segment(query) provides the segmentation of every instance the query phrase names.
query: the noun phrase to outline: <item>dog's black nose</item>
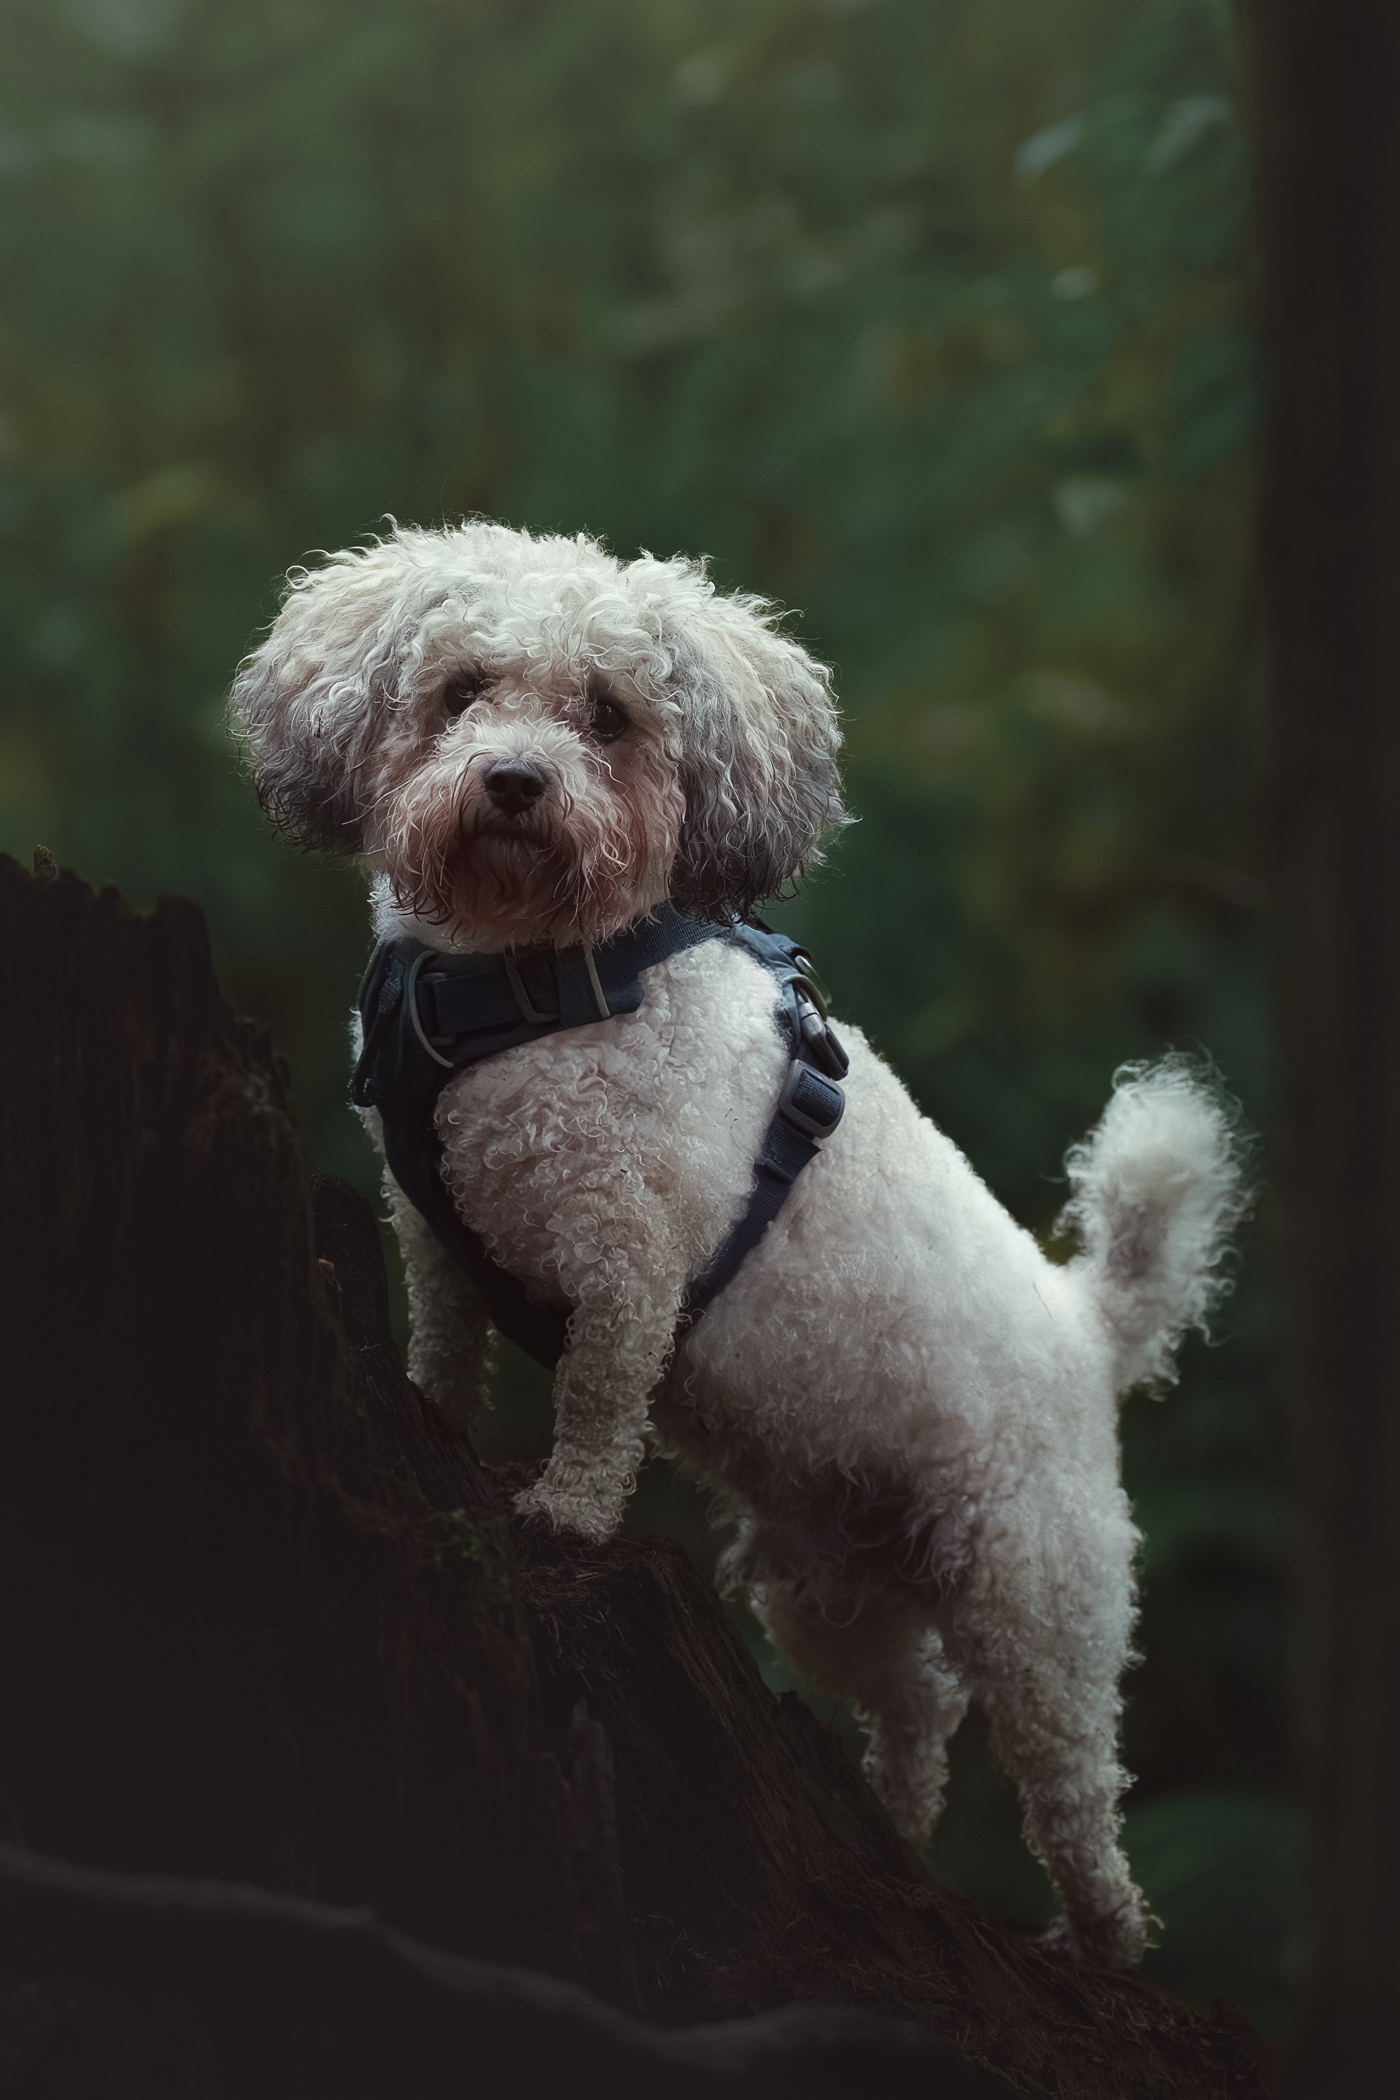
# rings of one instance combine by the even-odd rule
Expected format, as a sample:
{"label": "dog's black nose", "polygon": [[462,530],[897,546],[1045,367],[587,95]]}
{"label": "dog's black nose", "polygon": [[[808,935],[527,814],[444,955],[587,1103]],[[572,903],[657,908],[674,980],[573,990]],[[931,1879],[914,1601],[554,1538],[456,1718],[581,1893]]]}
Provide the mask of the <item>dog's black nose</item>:
{"label": "dog's black nose", "polygon": [[545,774],[540,767],[526,760],[516,759],[497,762],[483,775],[483,783],[493,803],[506,815],[522,814],[544,794],[547,784]]}

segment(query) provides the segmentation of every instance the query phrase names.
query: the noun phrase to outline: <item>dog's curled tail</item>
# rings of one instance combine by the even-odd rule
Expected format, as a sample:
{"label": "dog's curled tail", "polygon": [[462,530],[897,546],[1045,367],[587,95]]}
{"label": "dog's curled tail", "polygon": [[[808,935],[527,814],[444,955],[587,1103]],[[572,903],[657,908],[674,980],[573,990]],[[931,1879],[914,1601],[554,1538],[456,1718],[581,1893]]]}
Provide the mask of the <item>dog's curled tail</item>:
{"label": "dog's curled tail", "polygon": [[1115,1074],[1114,1093],[1097,1128],[1066,1156],[1071,1195],[1059,1228],[1077,1230],[1081,1248],[1072,1265],[1082,1275],[1117,1346],[1119,1391],[1144,1383],[1163,1386],[1175,1381],[1175,1352],[1189,1327],[1205,1329],[1209,1313],[1231,1286],[1219,1271],[1231,1234],[1249,1208],[1236,1113],[1219,1089],[1210,1068],[1175,1052],[1155,1064],[1125,1065]]}

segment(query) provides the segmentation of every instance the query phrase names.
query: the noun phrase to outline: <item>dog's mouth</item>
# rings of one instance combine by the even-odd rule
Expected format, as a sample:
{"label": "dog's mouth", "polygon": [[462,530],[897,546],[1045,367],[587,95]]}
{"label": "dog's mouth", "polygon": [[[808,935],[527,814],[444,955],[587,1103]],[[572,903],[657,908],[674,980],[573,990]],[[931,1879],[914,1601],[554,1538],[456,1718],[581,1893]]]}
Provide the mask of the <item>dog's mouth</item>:
{"label": "dog's mouth", "polygon": [[549,844],[557,834],[559,827],[557,806],[535,804],[516,810],[506,810],[490,807],[463,814],[458,827],[461,850],[470,854],[476,841],[486,839],[500,843],[512,842],[539,847]]}
{"label": "dog's mouth", "polygon": [[483,879],[534,892],[546,878],[554,886],[562,881],[573,860],[568,824],[569,800],[552,781],[539,793],[512,794],[508,789],[499,796],[478,795],[457,810],[455,826],[440,838],[441,865],[448,887],[458,892]]}

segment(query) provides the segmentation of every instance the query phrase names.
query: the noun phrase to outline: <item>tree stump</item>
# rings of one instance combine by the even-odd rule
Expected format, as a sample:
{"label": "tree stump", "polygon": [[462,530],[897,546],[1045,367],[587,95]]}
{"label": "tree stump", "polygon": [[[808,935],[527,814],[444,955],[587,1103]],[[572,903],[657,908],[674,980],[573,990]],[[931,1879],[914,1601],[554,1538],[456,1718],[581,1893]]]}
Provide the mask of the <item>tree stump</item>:
{"label": "tree stump", "polygon": [[199,911],[170,898],[146,916],[44,864],[33,875],[0,859],[0,947],[11,997],[2,1043],[4,1393],[0,1409],[0,1957],[0,2093],[90,2094],[95,2064],[150,2093],[544,2091],[566,2078],[574,2092],[834,2091],[877,2079],[880,2092],[1243,2100],[1262,2093],[1259,2044],[1227,2008],[1206,2020],[1132,1979],[1087,1969],[987,1921],[933,1884],[830,1738],[795,1698],[774,1699],[686,1555],[663,1539],[584,1547],[511,1526],[508,1494],[404,1374],[392,1340],[378,1231],[371,1208],[342,1182],[304,1184],[282,1068],[263,1029],[233,1014],[217,992]]}

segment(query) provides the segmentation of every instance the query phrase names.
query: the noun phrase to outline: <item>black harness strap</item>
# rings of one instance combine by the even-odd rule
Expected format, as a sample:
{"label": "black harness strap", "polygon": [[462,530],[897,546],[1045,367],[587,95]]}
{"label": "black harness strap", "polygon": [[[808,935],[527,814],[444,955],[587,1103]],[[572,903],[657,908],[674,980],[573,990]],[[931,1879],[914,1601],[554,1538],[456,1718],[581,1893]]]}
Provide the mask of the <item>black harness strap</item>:
{"label": "black harness strap", "polygon": [[435,1130],[435,1105],[447,1076],[528,1041],[639,1009],[643,1001],[642,971],[691,946],[716,938],[742,946],[774,976],[780,993],[779,1016],[793,1059],[756,1163],[755,1188],[745,1212],[686,1297],[676,1333],[683,1334],[733,1277],[779,1211],[798,1175],[841,1120],[846,1056],[825,1022],[810,961],[794,941],[756,925],[712,926],[683,916],[669,906],[598,948],[449,957],[407,938],[378,945],[358,995],[365,1042],[351,1088],[354,1101],[380,1111],[386,1158],[396,1181],[442,1242],[472,1276],[498,1329],[550,1369],[565,1351],[569,1310],[540,1302],[494,1258],[457,1212],[442,1177],[443,1149]]}
{"label": "black harness strap", "polygon": [[826,1022],[819,1002],[820,990],[806,952],[788,937],[738,921],[726,934],[774,975],[780,991],[779,1020],[793,1057],[755,1164],[755,1185],[745,1210],[701,1276],[688,1287],[678,1323],[678,1336],[688,1330],[734,1277],[783,1206],[798,1176],[839,1124],[845,1109],[845,1096],[838,1082],[849,1068],[846,1054]]}

